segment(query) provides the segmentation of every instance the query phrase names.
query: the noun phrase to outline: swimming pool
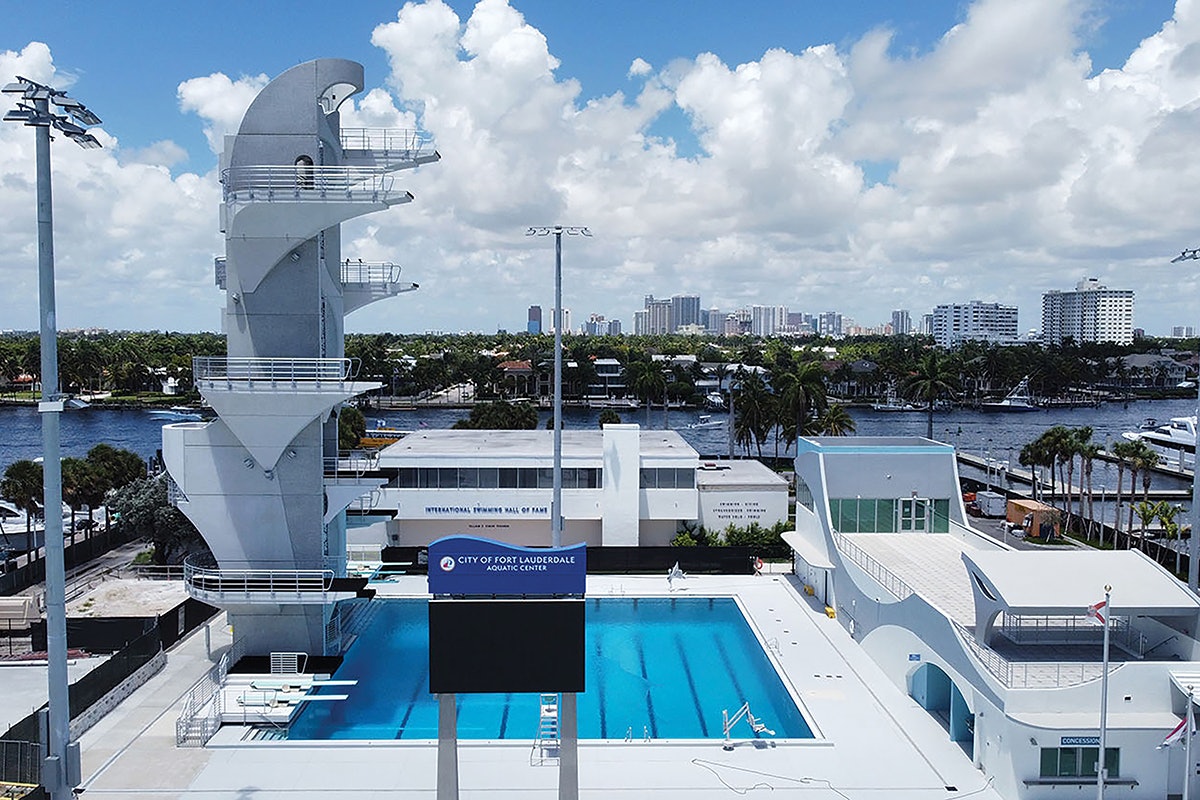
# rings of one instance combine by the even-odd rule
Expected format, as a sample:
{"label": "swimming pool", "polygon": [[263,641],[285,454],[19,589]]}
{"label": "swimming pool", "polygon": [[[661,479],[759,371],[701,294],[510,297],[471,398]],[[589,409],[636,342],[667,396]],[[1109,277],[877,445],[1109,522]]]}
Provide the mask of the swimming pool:
{"label": "swimming pool", "polygon": [[[733,715],[744,702],[778,738],[813,738],[812,732],[733,599],[727,598],[588,599],[586,613],[587,691],[578,696],[578,727],[580,739],[722,739],[722,709]],[[437,739],[437,702],[428,690],[428,602],[421,600],[376,600],[378,611],[349,650],[335,678],[359,680],[357,686],[337,688],[351,697],[345,701],[306,704],[289,729],[288,739],[424,740]],[[539,707],[537,694],[458,695],[458,736],[462,739],[533,739],[536,735]],[[740,739],[752,735],[744,723],[734,733]]]}

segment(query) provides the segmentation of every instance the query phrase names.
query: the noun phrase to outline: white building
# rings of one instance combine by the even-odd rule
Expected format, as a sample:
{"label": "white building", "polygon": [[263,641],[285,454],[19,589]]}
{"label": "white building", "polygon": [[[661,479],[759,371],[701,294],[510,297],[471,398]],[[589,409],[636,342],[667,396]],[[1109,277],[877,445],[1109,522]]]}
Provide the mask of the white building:
{"label": "white building", "polygon": [[[563,544],[584,542],[591,546],[630,546],[669,545],[684,523],[697,523],[713,531],[755,522],[766,527],[789,518],[787,481],[758,462],[749,460],[702,462],[694,449],[675,431],[642,431],[636,424],[607,425],[601,430],[563,430]],[[386,481],[373,510],[396,514],[387,527],[387,545],[425,545],[443,536],[464,533],[527,546],[549,545],[553,473],[553,432],[541,430],[515,431],[431,430],[412,433],[379,453],[377,475]]]}
{"label": "white building", "polygon": [[1096,278],[1087,278],[1077,284],[1074,291],[1065,292],[1053,290],[1043,294],[1042,311],[1042,344],[1057,345],[1069,337],[1077,343],[1090,342],[1110,342],[1118,344],[1130,344],[1133,340],[1134,291],[1109,289]]}
{"label": "white building", "polygon": [[1187,709],[1187,692],[1200,681],[1200,600],[1162,567],[1138,551],[1019,550],[970,528],[961,502],[954,450],[947,445],[916,438],[857,437],[802,439],[797,460],[797,531],[785,535],[795,550],[796,574],[894,683],[937,719],[1003,798],[1081,797],[1096,794],[1103,658],[1103,629],[1086,621],[1088,607],[1105,599],[1105,586],[1111,586],[1111,636],[1106,725],[1107,790],[1112,797],[1180,797],[1186,774],[1194,797],[1200,779],[1184,760],[1184,747],[1157,749]]}
{"label": "white building", "polygon": [[939,346],[950,349],[966,341],[981,341],[1000,344],[1012,344],[1018,342],[1018,311],[1016,307],[974,300],[967,304],[942,304],[935,307],[932,322],[932,333]]}

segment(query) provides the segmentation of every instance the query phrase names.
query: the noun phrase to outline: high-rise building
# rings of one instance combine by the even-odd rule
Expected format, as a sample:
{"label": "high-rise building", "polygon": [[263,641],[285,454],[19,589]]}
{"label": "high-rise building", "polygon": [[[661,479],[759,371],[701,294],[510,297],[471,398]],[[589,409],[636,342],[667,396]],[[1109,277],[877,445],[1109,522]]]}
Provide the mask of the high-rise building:
{"label": "high-rise building", "polygon": [[1192,326],[1173,326],[1172,331],[1171,338],[1192,338],[1196,336],[1196,329]]}
{"label": "high-rise building", "polygon": [[919,333],[927,336],[933,334],[933,326],[934,314],[924,314],[921,318]]}
{"label": "high-rise building", "polygon": [[1102,285],[1097,278],[1087,278],[1077,284],[1074,291],[1051,290],[1042,296],[1042,344],[1059,346],[1067,337],[1077,343],[1090,342],[1110,342],[1118,344],[1131,344],[1134,338],[1133,325],[1134,291],[1130,290],[1114,290]]}
{"label": "high-rise building", "polygon": [[685,325],[694,325],[700,323],[700,295],[688,294],[676,295],[671,298],[672,306],[672,319],[673,331]]}
{"label": "high-rise building", "polygon": [[718,308],[714,306],[708,310],[706,326],[708,332],[714,335],[723,335],[725,331],[725,323],[727,315],[723,314]]}
{"label": "high-rise building", "polygon": [[[572,332],[571,321],[571,310],[565,307],[562,311],[562,332],[565,334]],[[554,323],[557,318],[557,314],[554,313],[554,309],[552,309],[551,324],[549,328],[549,332],[553,333],[555,329],[554,327]]]}
{"label": "high-rise building", "polygon": [[672,314],[672,302],[668,300],[652,300],[647,304],[648,320],[648,335],[659,335],[672,333],[674,329]]}
{"label": "high-rise building", "polygon": [[939,346],[949,349],[965,341],[981,341],[1002,344],[1017,343],[1019,332],[1017,307],[974,300],[967,304],[942,304],[935,307],[932,322],[932,333]]}
{"label": "high-rise building", "polygon": [[616,319],[608,320],[607,336],[620,336],[622,333],[622,326],[620,320]]}
{"label": "high-rise building", "polygon": [[644,336],[649,334],[649,311],[645,309],[638,309],[633,312],[633,335],[640,336]]}
{"label": "high-rise building", "polygon": [[750,333],[756,336],[775,336],[778,329],[777,322],[776,307],[770,306],[753,305],[750,309],[751,317],[751,324]]}
{"label": "high-rise building", "polygon": [[817,331],[821,336],[839,337],[842,335],[843,327],[842,315],[833,311],[827,311],[817,315]]}
{"label": "high-rise building", "polygon": [[528,308],[527,325],[527,332],[531,334],[542,334],[542,310],[540,305],[533,305]]}
{"label": "high-rise building", "polygon": [[907,310],[894,310],[891,315],[891,321],[892,335],[906,335],[912,332],[912,327],[910,315]]}

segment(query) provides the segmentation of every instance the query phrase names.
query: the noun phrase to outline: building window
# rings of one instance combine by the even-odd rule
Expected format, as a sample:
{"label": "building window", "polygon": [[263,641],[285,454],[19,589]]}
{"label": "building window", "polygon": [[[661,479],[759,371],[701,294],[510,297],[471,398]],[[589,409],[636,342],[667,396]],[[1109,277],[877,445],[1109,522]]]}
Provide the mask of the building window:
{"label": "building window", "polygon": [[[1096,778],[1098,775],[1099,747],[1061,747],[1059,748],[1042,748],[1040,752],[1040,777],[1047,778]],[[1112,778],[1119,777],[1119,748],[1106,748],[1106,760],[1107,777]]]}

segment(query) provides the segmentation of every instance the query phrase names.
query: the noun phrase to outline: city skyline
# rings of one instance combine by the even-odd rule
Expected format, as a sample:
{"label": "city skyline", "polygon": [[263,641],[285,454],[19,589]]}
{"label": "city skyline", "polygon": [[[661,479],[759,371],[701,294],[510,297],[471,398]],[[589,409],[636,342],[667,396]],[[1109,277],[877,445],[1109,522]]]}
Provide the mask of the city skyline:
{"label": "city skyline", "polygon": [[[306,36],[317,4],[271,2],[248,11],[229,0],[176,12],[140,0],[105,10],[54,0],[12,16],[0,41],[0,81],[20,75],[71,90],[105,121],[95,130],[105,149],[86,153],[55,144],[55,213],[61,326],[219,331],[211,261],[221,242],[212,210],[221,196],[216,152],[264,81],[309,56],[353,57],[366,65],[367,90],[344,109],[344,126],[421,127],[433,135],[444,160],[404,179],[416,199],[406,211],[346,225],[346,256],[398,263],[421,290],[354,314],[349,331],[490,331],[516,328],[506,307],[549,306],[553,245],[523,236],[529,224],[588,224],[594,237],[563,242],[563,301],[581,323],[595,313],[633,330],[631,313],[655,286],[704,297],[704,306],[729,310],[780,303],[812,313],[833,309],[873,328],[905,308],[917,319],[939,303],[997,302],[1022,308],[1021,331],[1038,327],[1041,294],[1090,277],[1134,291],[1147,314],[1134,323],[1156,336],[1193,325],[1200,271],[1169,258],[1200,241],[1200,210],[1188,145],[1200,77],[1186,56],[1200,39],[1200,10],[1186,2],[940,0],[900,10],[881,0],[839,7],[767,2],[744,10],[699,0],[682,19],[675,8],[617,0],[584,17],[547,0],[355,4],[323,37]],[[0,318],[2,329],[36,328],[32,133],[12,123],[0,127],[0,274],[11,298]],[[240,26],[221,27],[236,12]]]}

